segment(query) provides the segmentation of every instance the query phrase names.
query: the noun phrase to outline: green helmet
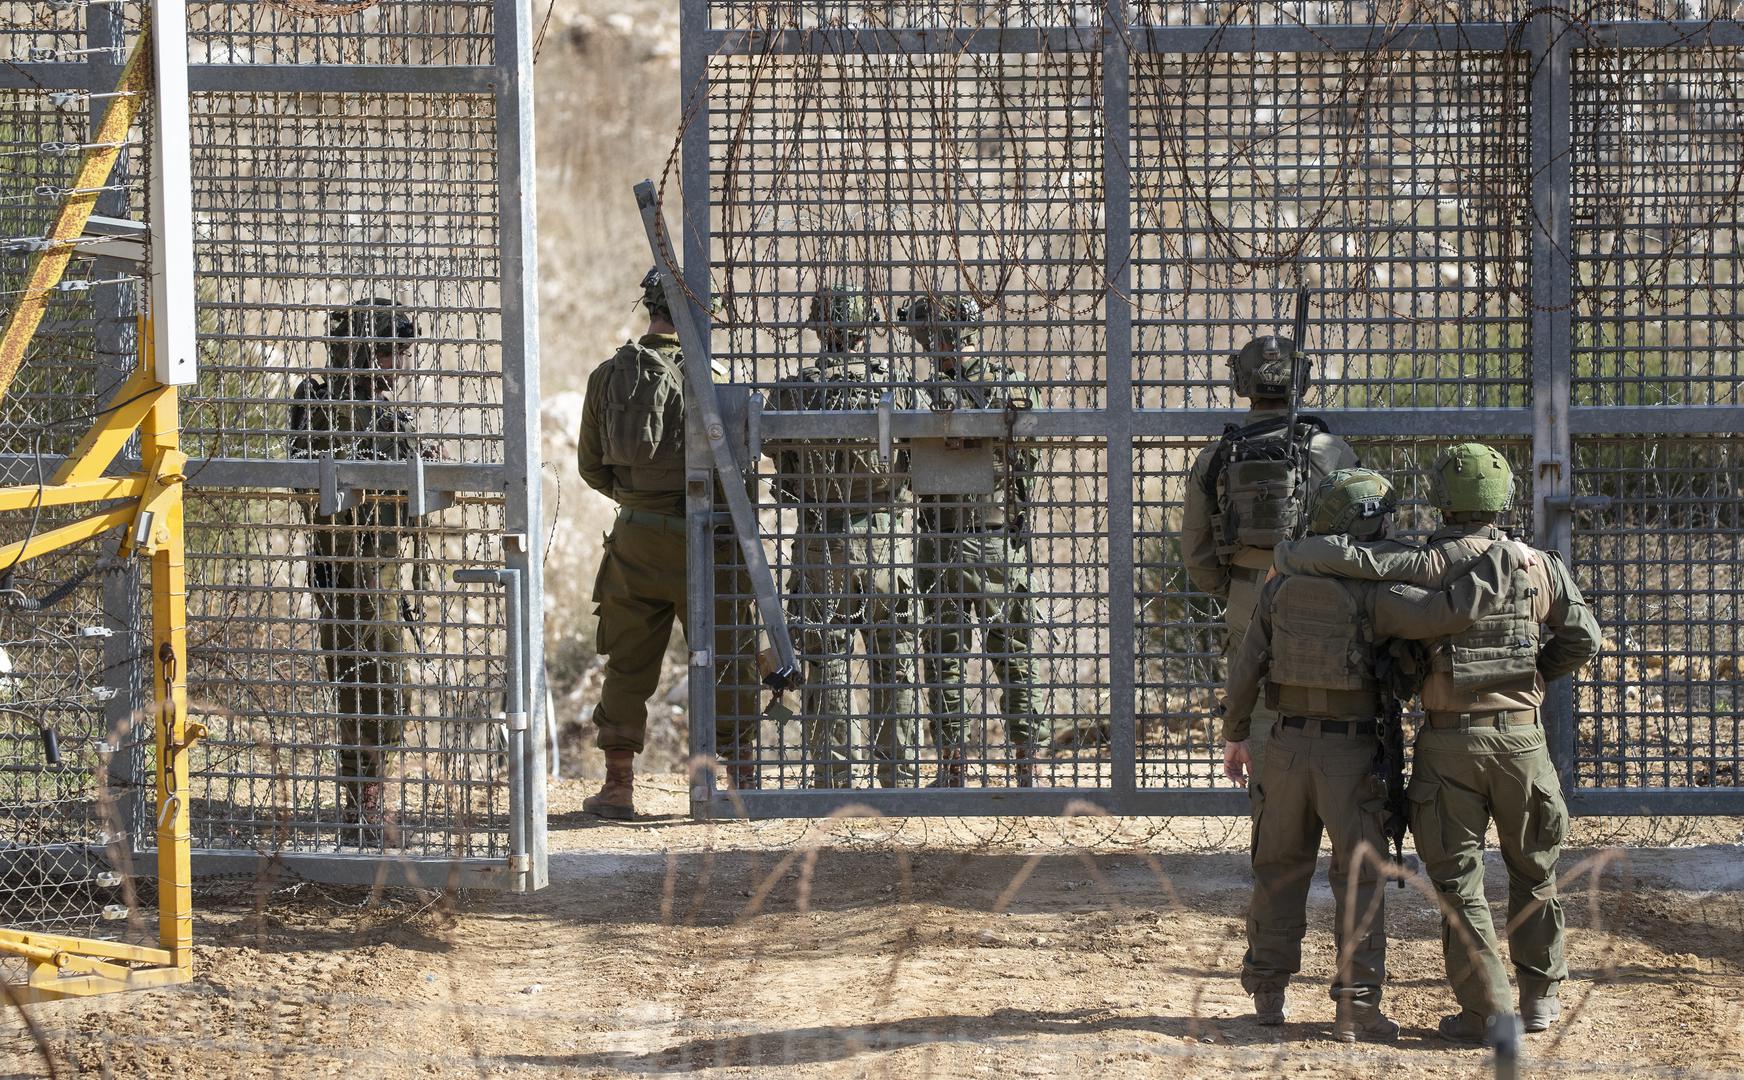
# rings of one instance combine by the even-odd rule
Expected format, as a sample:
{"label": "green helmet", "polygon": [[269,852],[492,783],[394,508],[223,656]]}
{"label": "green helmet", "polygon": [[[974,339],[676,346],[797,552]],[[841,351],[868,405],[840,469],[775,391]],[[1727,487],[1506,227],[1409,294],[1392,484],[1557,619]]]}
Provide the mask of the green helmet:
{"label": "green helmet", "polygon": [[349,306],[332,310],[328,319],[330,366],[365,368],[373,366],[371,355],[375,348],[384,344],[417,337],[417,329],[412,319],[397,301],[389,298],[376,297],[354,300]]}
{"label": "green helmet", "polygon": [[946,294],[937,297],[924,295],[913,298],[897,310],[896,319],[923,350],[956,350],[973,343],[981,331],[982,313],[980,305],[973,297],[965,294]]}
{"label": "green helmet", "polygon": [[1470,442],[1456,445],[1442,452],[1431,466],[1429,474],[1431,501],[1442,514],[1478,513],[1498,513],[1512,509],[1515,481],[1510,467],[1500,451],[1482,443]]}
{"label": "green helmet", "polygon": [[874,320],[875,310],[866,291],[849,285],[840,284],[820,288],[811,298],[805,326],[815,332],[827,347],[840,351],[852,350],[866,338],[868,324]]}
{"label": "green helmet", "polygon": [[[1290,392],[1292,359],[1295,353],[1295,344],[1291,339],[1274,336],[1264,336],[1252,340],[1230,360],[1233,388],[1236,394],[1245,397],[1288,397]],[[1307,365],[1303,364],[1298,375],[1297,393],[1304,391],[1307,385]]]}
{"label": "green helmet", "polygon": [[1397,504],[1393,486],[1383,475],[1368,469],[1339,469],[1322,480],[1311,495],[1305,513],[1307,532],[1311,535],[1326,535],[1372,531],[1368,529],[1357,530],[1359,523],[1384,518],[1393,513]]}
{"label": "green helmet", "polygon": [[642,303],[651,315],[671,322],[672,314],[665,295],[665,279],[658,265],[649,269],[639,284],[642,291]]}

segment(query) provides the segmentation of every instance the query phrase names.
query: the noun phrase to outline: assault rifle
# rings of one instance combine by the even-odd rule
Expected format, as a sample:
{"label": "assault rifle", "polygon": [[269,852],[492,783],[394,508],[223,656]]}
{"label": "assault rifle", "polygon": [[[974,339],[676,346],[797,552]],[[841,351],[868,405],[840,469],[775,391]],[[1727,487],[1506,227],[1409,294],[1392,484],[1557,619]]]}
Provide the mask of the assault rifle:
{"label": "assault rifle", "polygon": [[[1284,430],[1292,465],[1299,487],[1305,484],[1308,473],[1307,447],[1297,436],[1300,399],[1304,383],[1303,370],[1310,290],[1305,285],[1297,291],[1294,317],[1287,420]],[[1300,538],[1305,524],[1305,516],[1298,512],[1292,532],[1292,538]]]}
{"label": "assault rifle", "polygon": [[[1419,692],[1428,664],[1420,643],[1394,638],[1378,651],[1376,672],[1383,704],[1381,743],[1377,752],[1376,767],[1385,785],[1385,807],[1384,834],[1392,844],[1392,858],[1395,865],[1403,866],[1403,840],[1408,826],[1408,805],[1404,767],[1403,701]],[[1401,877],[1396,883],[1401,889],[1405,885]]]}

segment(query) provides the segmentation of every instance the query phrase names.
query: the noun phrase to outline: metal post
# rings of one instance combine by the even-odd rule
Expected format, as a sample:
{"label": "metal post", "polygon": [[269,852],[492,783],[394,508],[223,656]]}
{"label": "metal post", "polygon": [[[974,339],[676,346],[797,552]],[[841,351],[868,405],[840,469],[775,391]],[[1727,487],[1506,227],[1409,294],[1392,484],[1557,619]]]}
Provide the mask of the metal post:
{"label": "metal post", "polygon": [[[716,725],[714,639],[713,465],[697,410],[687,414],[686,469],[687,565],[690,640],[687,684],[690,755],[696,760],[714,757]],[[703,38],[708,22],[708,0],[681,0],[680,102],[685,124],[681,134],[682,240],[687,293],[706,299],[709,295],[710,238],[709,159],[710,120],[707,46]],[[698,818],[709,816],[714,796],[713,770],[690,776],[691,812]]]}
{"label": "metal post", "polygon": [[[535,539],[542,529],[540,385],[537,296],[537,258],[531,29],[525,4],[498,0],[495,7],[497,83],[496,107],[502,212],[500,280],[504,409],[505,564],[516,572],[514,603],[527,615],[520,642],[510,642],[519,668],[510,678],[524,688],[539,685],[543,666],[543,568]],[[525,835],[530,871],[514,879],[518,891],[533,891],[547,885],[546,790],[545,739],[523,738],[520,783],[511,782],[511,815]],[[535,694],[529,708],[542,732],[544,695]]]}
{"label": "metal post", "polygon": [[[1535,546],[1571,557],[1572,448],[1568,420],[1571,375],[1573,270],[1570,253],[1571,151],[1570,73],[1571,47],[1566,9],[1536,14],[1528,33],[1531,80],[1530,131],[1532,190],[1531,245],[1533,424],[1532,479]],[[1549,749],[1566,792],[1573,789],[1574,726],[1572,681],[1565,678],[1551,686],[1543,707]]]}
{"label": "metal post", "polygon": [[154,87],[151,150],[151,305],[157,380],[164,385],[193,384],[196,374],[192,187],[190,161],[189,93],[187,79],[187,16],[185,0],[152,0],[151,34]]}
{"label": "metal post", "polygon": [[1115,799],[1128,799],[1137,788],[1136,671],[1136,598],[1132,586],[1134,571],[1134,528],[1132,343],[1130,65],[1129,17],[1125,0],[1107,0],[1102,33],[1103,148],[1106,370],[1108,430],[1106,455],[1109,503],[1108,570],[1111,597],[1126,597],[1109,604],[1110,710],[1113,791]]}
{"label": "metal post", "polygon": [[[527,744],[541,741],[530,736],[527,684],[521,676],[525,669],[527,630],[527,619],[521,603],[523,576],[519,568],[506,567],[499,569],[465,569],[454,571],[453,580],[458,584],[487,584],[502,587],[505,605],[506,669],[504,696],[505,753],[509,771],[508,786],[512,796],[524,792],[529,783],[543,784],[543,775],[532,781],[526,774],[530,757]],[[526,880],[533,875],[527,823],[512,805],[509,817],[509,887],[511,891],[532,891]]]}

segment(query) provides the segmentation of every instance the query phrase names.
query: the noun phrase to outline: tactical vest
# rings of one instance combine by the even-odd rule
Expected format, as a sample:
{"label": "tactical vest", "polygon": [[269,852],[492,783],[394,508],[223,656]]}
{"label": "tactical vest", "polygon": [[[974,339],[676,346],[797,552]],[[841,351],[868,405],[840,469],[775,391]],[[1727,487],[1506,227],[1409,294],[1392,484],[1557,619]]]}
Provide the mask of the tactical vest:
{"label": "tactical vest", "polygon": [[[891,463],[882,459],[875,443],[867,440],[821,440],[782,449],[776,456],[776,489],[790,502],[824,513],[840,512],[855,515],[890,509],[901,487]],[[876,409],[880,390],[874,383],[824,364],[815,364],[784,380],[775,397],[775,407],[782,410],[829,411]],[[882,369],[866,364],[868,375],[882,375]]]}
{"label": "tactical vest", "polygon": [[[1431,654],[1431,670],[1449,673],[1454,687],[1463,692],[1476,693],[1513,686],[1532,686],[1536,678],[1540,633],[1533,602],[1538,590],[1525,568],[1516,568],[1511,575],[1508,599],[1493,612],[1478,619],[1465,632],[1434,642]],[[1467,557],[1456,541],[1432,545],[1448,559],[1449,568],[1443,575],[1443,586],[1465,573],[1475,557]]]}
{"label": "tactical vest", "polygon": [[1299,416],[1293,439],[1286,434],[1287,416],[1267,417],[1247,425],[1228,425],[1214,454],[1205,481],[1207,495],[1214,499],[1219,511],[1212,524],[1219,555],[1227,556],[1243,548],[1270,549],[1295,537],[1304,510],[1310,476],[1309,447],[1315,435],[1327,432],[1326,424],[1313,416]]}
{"label": "tactical vest", "polygon": [[1324,690],[1373,692],[1378,685],[1374,677],[1373,635],[1368,614],[1355,590],[1335,578],[1296,575],[1286,578],[1274,594],[1271,610],[1272,629],[1269,680],[1281,688],[1299,687]]}
{"label": "tactical vest", "polygon": [[605,403],[602,412],[602,461],[612,469],[615,484],[624,491],[663,492],[683,489],[685,470],[685,413],[684,376],[678,360],[663,352],[630,341],[611,358],[604,383]]}

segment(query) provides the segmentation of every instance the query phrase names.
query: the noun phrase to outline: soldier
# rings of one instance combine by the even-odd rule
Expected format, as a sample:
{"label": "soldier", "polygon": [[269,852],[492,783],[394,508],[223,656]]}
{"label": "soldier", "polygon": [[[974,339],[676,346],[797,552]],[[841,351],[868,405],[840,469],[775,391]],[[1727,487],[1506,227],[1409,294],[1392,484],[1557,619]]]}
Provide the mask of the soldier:
{"label": "soldier", "polygon": [[[1030,562],[1026,530],[1030,485],[1039,460],[1038,452],[1006,440],[973,440],[993,456],[999,491],[987,494],[918,496],[920,588],[926,599],[926,679],[941,765],[933,786],[962,787],[969,734],[964,701],[964,656],[973,649],[975,625],[979,623],[985,652],[1002,689],[1002,710],[1017,787],[1033,787],[1038,746],[1043,735],[1034,704],[1030,652],[1036,609],[1030,593]],[[897,321],[934,363],[925,391],[930,407],[938,412],[960,408],[1006,409],[1008,417],[1038,404],[1036,390],[1013,368],[983,359],[973,350],[983,317],[978,303],[968,295],[915,296],[897,312]]]}
{"label": "soldier", "polygon": [[[685,498],[685,377],[679,343],[658,267],[641,279],[642,302],[648,313],[647,331],[637,342],[628,342],[590,374],[578,442],[578,469],[585,482],[618,503],[615,526],[607,540],[593,591],[599,620],[597,647],[608,659],[601,697],[594,710],[598,745],[606,757],[606,780],[600,791],[583,802],[584,810],[612,820],[634,819],[633,761],[645,742],[648,699],[656,689],[675,616],[683,626],[688,610]],[[755,767],[746,763],[740,733],[746,718],[755,716],[758,684],[744,639],[752,630],[742,572],[728,569],[716,574],[713,653],[717,663],[716,740],[735,787],[755,784]],[[734,554],[723,545],[717,551],[716,566],[732,567]]]}
{"label": "soldier", "polygon": [[[1427,874],[1444,900],[1443,943],[1447,973],[1462,1011],[1440,1021],[1441,1034],[1459,1041],[1481,1041],[1492,1018],[1508,1015],[1509,989],[1484,891],[1482,852],[1487,828],[1493,819],[1509,881],[1509,952],[1519,980],[1519,1013],[1528,1032],[1545,1031],[1559,1016],[1558,986],[1566,976],[1563,911],[1557,894],[1555,868],[1568,819],[1556,772],[1548,755],[1540,712],[1547,682],[1573,673],[1596,654],[1603,636],[1566,567],[1556,552],[1540,552],[1536,565],[1514,579],[1506,604],[1465,631],[1432,641],[1422,699],[1426,719],[1416,741],[1409,794],[1413,838]],[[1442,452],[1430,469],[1430,491],[1443,523],[1422,549],[1399,544],[1359,544],[1328,536],[1282,546],[1274,553],[1280,570],[1424,584],[1431,587],[1457,579],[1477,558],[1506,537],[1497,520],[1514,503],[1513,475],[1503,455],[1482,443],[1464,443]]]}
{"label": "soldier", "polygon": [[[1396,1038],[1400,1028],[1380,1011],[1385,960],[1384,891],[1376,862],[1387,849],[1383,821],[1384,786],[1377,773],[1384,691],[1376,669],[1388,638],[1428,638],[1462,631],[1499,603],[1519,556],[1513,546],[1499,545],[1439,590],[1310,576],[1278,576],[1261,588],[1252,622],[1230,669],[1224,725],[1226,775],[1235,783],[1247,781],[1249,723],[1262,689],[1280,714],[1270,750],[1251,781],[1253,890],[1241,984],[1254,998],[1259,1023],[1281,1025],[1287,1015],[1285,987],[1300,968],[1306,901],[1324,829],[1333,847],[1329,875],[1336,908],[1334,934],[1339,961],[1331,993],[1336,1005],[1335,1035],[1342,1041]],[[1335,471],[1317,486],[1304,513],[1310,535],[1382,536],[1395,507],[1392,486],[1376,472],[1355,469]]]}
{"label": "soldier", "polygon": [[[806,443],[773,443],[766,450],[775,459],[777,493],[799,510],[801,532],[793,541],[791,592],[800,598],[795,611],[808,670],[803,688],[804,735],[815,787],[852,787],[852,688],[849,683],[849,657],[856,626],[865,643],[871,682],[870,744],[876,782],[884,787],[913,786],[917,781],[915,754],[919,744],[913,655],[915,643],[910,546],[896,531],[902,525],[900,501],[906,487],[906,461],[883,462],[875,448],[848,440],[825,440]],[[876,311],[864,290],[839,284],[821,289],[811,298],[807,323],[821,345],[819,357],[775,391],[772,407],[783,410],[874,409],[890,372],[860,349]]]}
{"label": "soldier", "polygon": [[[1245,425],[1230,425],[1218,443],[1198,454],[1185,487],[1181,542],[1182,560],[1193,586],[1225,603],[1226,659],[1238,655],[1259,589],[1271,565],[1271,547],[1296,535],[1302,505],[1317,483],[1335,470],[1356,467],[1359,459],[1344,441],[1330,434],[1319,419],[1298,414],[1295,433],[1287,433],[1291,392],[1301,395],[1307,387],[1306,364],[1301,365],[1294,391],[1290,380],[1297,343],[1286,338],[1267,336],[1254,339],[1230,360],[1233,391],[1251,402]],[[1275,714],[1262,703],[1255,708],[1250,745],[1257,774]]]}
{"label": "soldier", "polygon": [[[324,515],[313,504],[305,507],[310,525],[308,580],[318,619],[318,636],[328,680],[335,686],[339,743],[337,765],[344,817],[360,845],[379,844],[396,823],[396,813],[387,805],[385,749],[402,743],[406,711],[404,664],[406,622],[413,614],[400,580],[406,536],[405,501],[366,491],[354,504]],[[290,411],[290,455],[307,460],[330,454],[342,460],[405,460],[421,452],[409,412],[391,403],[394,374],[406,361],[417,333],[414,323],[391,298],[369,298],[329,313],[327,332],[327,374],[307,377],[298,385]]]}

